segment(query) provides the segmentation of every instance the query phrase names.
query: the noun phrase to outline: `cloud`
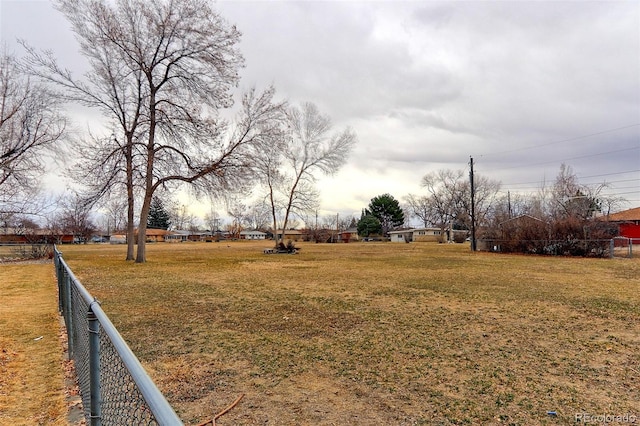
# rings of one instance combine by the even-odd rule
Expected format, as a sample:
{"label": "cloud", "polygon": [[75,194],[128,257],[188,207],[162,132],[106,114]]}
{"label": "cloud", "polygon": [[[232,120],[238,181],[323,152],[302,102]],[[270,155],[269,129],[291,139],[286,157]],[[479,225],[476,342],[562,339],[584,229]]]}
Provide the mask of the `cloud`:
{"label": "cloud", "polygon": [[[294,103],[311,101],[332,118],[336,130],[351,125],[360,139],[347,165],[335,176],[319,180],[324,210],[364,207],[372,197],[388,191],[399,199],[408,192],[418,192],[421,175],[441,168],[466,169],[470,155],[475,157],[479,172],[503,181],[505,188],[521,189],[555,177],[562,161],[571,165],[580,176],[600,175],[633,188],[622,190],[633,205],[640,205],[640,152],[633,149],[640,145],[640,37],[640,3],[633,1],[545,1],[489,2],[443,1],[218,1],[220,12],[243,33],[240,49],[247,60],[241,83],[242,87],[275,85],[279,94]],[[14,32],[67,55],[72,49],[67,27],[45,2],[3,2],[2,30],[3,39]],[[47,13],[35,12],[45,6]]]}

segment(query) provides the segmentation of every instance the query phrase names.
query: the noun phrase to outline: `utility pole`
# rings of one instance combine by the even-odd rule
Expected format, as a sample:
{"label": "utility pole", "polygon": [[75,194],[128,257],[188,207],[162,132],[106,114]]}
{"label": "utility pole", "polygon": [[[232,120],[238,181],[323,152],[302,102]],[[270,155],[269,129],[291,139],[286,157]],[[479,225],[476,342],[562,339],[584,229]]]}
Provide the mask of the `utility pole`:
{"label": "utility pole", "polygon": [[476,252],[476,231],[475,226],[476,222],[475,215],[475,195],[474,176],[473,163],[473,159],[474,158],[470,157],[470,177],[471,199],[471,250]]}

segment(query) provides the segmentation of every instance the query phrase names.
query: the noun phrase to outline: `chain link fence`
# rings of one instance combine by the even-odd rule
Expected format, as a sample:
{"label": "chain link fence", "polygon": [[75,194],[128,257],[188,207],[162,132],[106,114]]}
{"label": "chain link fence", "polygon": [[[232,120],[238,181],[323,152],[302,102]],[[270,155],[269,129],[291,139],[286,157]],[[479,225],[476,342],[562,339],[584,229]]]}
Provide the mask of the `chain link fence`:
{"label": "chain link fence", "polygon": [[[634,257],[634,242],[635,240],[636,250],[640,240],[621,237],[616,237],[611,239],[584,239],[544,240],[516,239],[507,240],[501,239],[479,239],[477,243],[478,250],[483,251],[487,251],[509,253],[519,253],[545,255],[570,256],[595,257],[605,258],[624,257],[629,258]],[[636,258],[639,254],[635,253]]]}
{"label": "chain link fence", "polygon": [[55,247],[54,260],[59,292],[59,309],[64,318],[67,331],[70,358],[74,361],[75,370],[80,391],[86,423],[93,426],[120,425],[179,425],[183,424],[174,411],[149,377],[142,366],[101,308],[99,303],[76,278],[62,257],[61,253]]}
{"label": "chain link fence", "polygon": [[48,244],[38,244],[8,243],[0,243],[0,262],[22,261],[29,260],[51,259],[52,255],[52,246]]}
{"label": "chain link fence", "polygon": [[637,257],[640,255],[638,251],[640,244],[640,238],[616,237],[611,240],[611,257],[619,257],[630,258]]}

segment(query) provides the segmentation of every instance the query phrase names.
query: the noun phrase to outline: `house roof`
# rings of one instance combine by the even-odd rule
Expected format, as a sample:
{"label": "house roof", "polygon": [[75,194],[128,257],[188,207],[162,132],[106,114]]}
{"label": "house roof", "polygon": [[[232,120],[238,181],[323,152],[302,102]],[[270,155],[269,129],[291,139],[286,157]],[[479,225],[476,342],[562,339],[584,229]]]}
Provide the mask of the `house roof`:
{"label": "house roof", "polygon": [[[148,236],[164,236],[170,233],[169,231],[163,229],[159,229],[147,228],[145,235]],[[137,229],[136,232],[137,234]]]}
{"label": "house roof", "polygon": [[501,225],[513,222],[517,222],[525,220],[531,221],[531,220],[539,222],[544,222],[543,220],[527,214],[522,214],[524,215],[520,215],[513,218],[508,219],[501,223],[499,224]]}
{"label": "house roof", "polygon": [[633,208],[623,211],[616,213],[610,214],[605,218],[611,221],[616,221],[614,222],[623,221],[636,221],[640,220],[640,207]]}
{"label": "house roof", "polygon": [[[283,232],[286,234],[293,235],[300,234],[301,236],[302,232],[298,230],[288,229]],[[280,234],[282,232],[281,228],[280,230],[275,231]]]}
{"label": "house roof", "polygon": [[389,234],[404,234],[413,233],[414,231],[414,229],[412,228],[408,229],[400,230],[389,231]]}

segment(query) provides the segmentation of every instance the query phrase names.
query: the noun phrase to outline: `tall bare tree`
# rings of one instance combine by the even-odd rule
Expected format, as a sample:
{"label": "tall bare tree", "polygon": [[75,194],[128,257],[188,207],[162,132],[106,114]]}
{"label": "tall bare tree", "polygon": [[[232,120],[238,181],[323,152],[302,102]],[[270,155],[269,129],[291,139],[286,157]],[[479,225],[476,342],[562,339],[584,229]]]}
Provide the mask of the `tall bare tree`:
{"label": "tall bare tree", "polygon": [[409,209],[409,213],[411,216],[419,219],[424,227],[431,225],[437,221],[437,217],[432,207],[429,197],[425,196],[421,196],[410,194],[405,197],[405,201]]}
{"label": "tall bare tree", "polygon": [[[301,215],[306,211],[313,210],[317,203],[317,192],[315,186],[316,172],[328,175],[336,173],[345,162],[357,139],[355,134],[350,128],[331,134],[332,127],[330,118],[320,112],[313,103],[305,103],[300,107],[290,107],[287,112],[288,133],[283,140],[280,149],[265,152],[260,162],[263,182],[267,189],[271,207],[274,231],[278,228],[278,213],[282,210],[282,230],[286,229],[292,215]],[[276,245],[279,243],[276,232]]]}
{"label": "tall bare tree", "polygon": [[79,160],[70,167],[72,177],[85,185],[84,199],[87,204],[92,204],[113,194],[117,196],[124,192],[127,197],[127,260],[134,260],[135,177],[141,175],[137,171],[142,161],[135,162],[136,146],[145,133],[146,118],[144,114],[145,100],[144,74],[142,70],[129,66],[130,59],[127,53],[118,43],[119,34],[134,29],[127,27],[132,21],[124,19],[124,15],[115,16],[115,10],[103,2],[60,0],[55,3],[71,23],[80,44],[80,51],[90,63],[90,71],[81,79],[73,76],[70,70],[59,65],[52,52],[39,53],[33,47],[24,45],[30,54],[29,63],[30,72],[61,88],[63,99],[99,110],[109,121],[108,126],[114,129],[110,135],[92,135],[75,139],[73,156]]}
{"label": "tall bare tree", "polygon": [[219,213],[215,209],[211,208],[209,212],[205,214],[204,221],[206,226],[211,233],[214,233],[220,229],[222,225],[222,220]]}
{"label": "tall bare tree", "polygon": [[245,224],[249,229],[258,230],[262,230],[266,229],[269,223],[270,219],[270,209],[265,200],[259,200],[248,206],[245,215]]}
{"label": "tall bare tree", "polygon": [[427,210],[431,212],[429,215],[434,225],[438,226],[443,230],[461,217],[463,201],[465,197],[469,196],[468,187],[463,179],[464,173],[462,170],[441,169],[436,172],[431,172],[422,177],[421,184],[428,192]]}
{"label": "tall bare tree", "polygon": [[46,88],[32,83],[22,71],[15,57],[3,50],[0,53],[0,209],[4,214],[29,213],[29,205],[35,198],[40,178],[45,170],[45,152],[62,139],[66,125],[65,119],[60,113],[60,104],[56,95]]}
{"label": "tall bare tree", "polygon": [[103,230],[107,232],[126,230],[127,222],[126,211],[127,213],[127,201],[123,198],[115,197],[103,203],[104,214],[103,225]]}
{"label": "tall bare tree", "polygon": [[92,219],[91,210],[83,199],[76,194],[66,196],[61,203],[62,210],[55,216],[56,227],[66,233],[72,234],[74,238],[74,242],[78,242],[87,243],[96,229]]}
{"label": "tall bare tree", "polygon": [[[47,66],[70,88],[80,87],[80,100],[88,98],[112,115],[117,116],[123,136],[121,143],[113,143],[114,153],[126,152],[125,159],[131,159],[131,168],[126,166],[127,187],[133,192],[134,185],[140,184],[141,200],[136,262],[144,262],[146,258],[146,224],[152,198],[157,189],[174,189],[185,183],[199,192],[218,193],[240,186],[251,170],[246,154],[252,145],[266,141],[273,127],[269,122],[280,113],[281,105],[273,102],[273,87],[261,93],[251,90],[243,96],[241,113],[235,124],[231,125],[219,117],[218,110],[233,105],[232,90],[239,81],[238,71],[244,60],[237,48],[241,34],[217,13],[206,0],[164,0],[149,3],[143,0],[119,0],[115,3],[104,0],[58,0],[58,6],[71,22],[93,71],[88,78],[93,86],[74,83],[69,73],[35,55],[36,63]],[[94,50],[90,47],[97,41],[104,43],[105,49]],[[126,120],[118,119],[126,108]]]}
{"label": "tall bare tree", "polygon": [[[470,183],[463,170],[442,169],[438,171],[426,174],[422,179],[421,184],[428,192],[427,198],[422,201],[420,214],[427,218],[435,225],[444,229],[450,225],[466,226],[470,230],[471,222],[471,208]],[[475,175],[475,200],[476,222],[481,225],[484,221],[497,197],[500,187],[500,183],[481,176]]]}

